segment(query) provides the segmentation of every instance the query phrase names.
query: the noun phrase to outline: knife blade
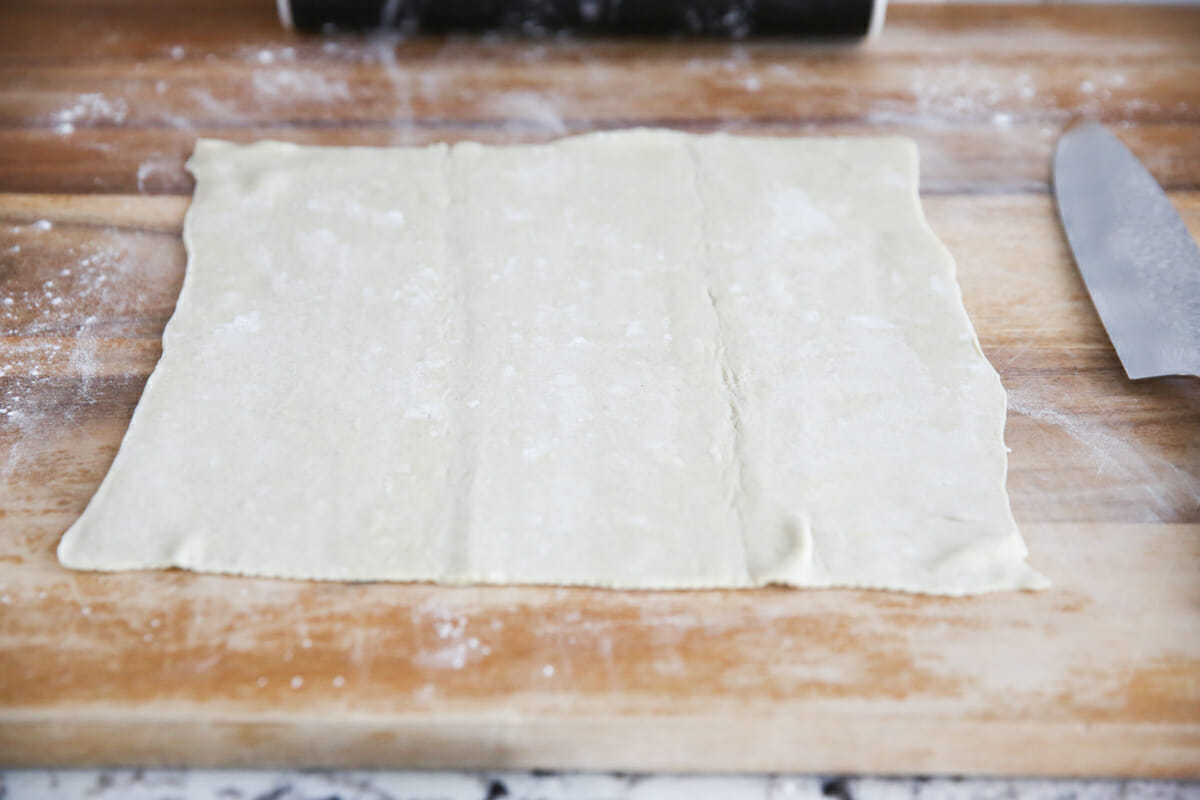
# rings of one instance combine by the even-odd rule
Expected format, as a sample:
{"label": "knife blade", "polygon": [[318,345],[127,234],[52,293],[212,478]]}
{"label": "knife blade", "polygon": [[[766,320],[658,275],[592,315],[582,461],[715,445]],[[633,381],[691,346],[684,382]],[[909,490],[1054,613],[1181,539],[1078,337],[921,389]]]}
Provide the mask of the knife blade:
{"label": "knife blade", "polygon": [[1166,375],[1200,375],[1200,251],[1183,221],[1158,183],[1119,139],[1098,123],[1084,123],[1071,128],[1059,141],[1054,159],[1054,186],[1060,218],[1089,294],[1130,380]]}

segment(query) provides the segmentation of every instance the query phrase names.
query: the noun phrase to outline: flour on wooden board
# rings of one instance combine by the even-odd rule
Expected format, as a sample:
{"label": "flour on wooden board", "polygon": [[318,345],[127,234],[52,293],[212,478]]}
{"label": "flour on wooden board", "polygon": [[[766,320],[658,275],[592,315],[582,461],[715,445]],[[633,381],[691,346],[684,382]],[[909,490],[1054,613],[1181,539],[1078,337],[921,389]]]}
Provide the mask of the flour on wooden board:
{"label": "flour on wooden board", "polygon": [[55,124],[55,132],[61,135],[69,135],[75,132],[77,124],[93,124],[97,123],[118,124],[125,121],[129,113],[129,105],[125,99],[118,97],[109,97],[101,93],[84,93],[77,96],[73,104],[55,111],[50,117]]}
{"label": "flour on wooden board", "polygon": [[[1103,424],[1059,408],[1052,397],[1047,397],[1045,390],[1037,387],[1022,387],[1009,390],[1009,412],[1028,417],[1063,431],[1080,446],[1088,470],[1077,490],[1101,497],[1120,497],[1122,507],[1135,515],[1128,522],[1180,522],[1180,509],[1200,507],[1200,477],[1177,467],[1161,455],[1152,452],[1134,439],[1125,439]],[[1058,498],[1040,493],[1037,500],[1048,513]],[[1074,492],[1070,487],[1059,487],[1056,493],[1064,500]]]}
{"label": "flour on wooden board", "polygon": [[[120,313],[129,309],[131,300],[124,282],[130,256],[114,236],[66,247],[57,244],[60,228],[47,218],[7,228],[6,240],[15,243],[0,247],[1,257],[15,260],[36,252],[61,254],[61,260],[49,264],[38,284],[20,290],[7,289],[0,301],[0,331],[13,338],[0,365],[0,378],[4,379],[0,405],[0,420],[9,431],[16,431],[0,469],[5,484],[20,480],[20,471],[29,459],[38,458],[53,436],[66,436],[63,419],[70,419],[81,407],[93,403],[92,388],[104,368],[97,352],[105,336],[120,336],[131,329]],[[50,387],[63,375],[75,377],[76,384],[67,398],[57,397],[54,405],[48,402]],[[69,340],[57,334],[65,327],[73,332]]]}

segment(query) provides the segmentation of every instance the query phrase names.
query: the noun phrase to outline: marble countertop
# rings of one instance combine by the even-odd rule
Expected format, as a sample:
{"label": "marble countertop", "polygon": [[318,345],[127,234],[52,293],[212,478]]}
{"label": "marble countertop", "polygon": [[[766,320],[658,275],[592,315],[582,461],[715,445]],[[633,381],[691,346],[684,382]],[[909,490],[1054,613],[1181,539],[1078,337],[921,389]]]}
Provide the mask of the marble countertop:
{"label": "marble countertop", "polygon": [[91,800],[500,800],[720,800],[731,798],[750,800],[905,800],[1013,800],[1200,800],[1200,782],[923,778],[858,778],[778,775],[704,776],[558,773],[541,771],[501,773],[377,771],[280,771],[93,769],[85,770],[22,770],[0,773],[0,800],[50,800],[84,798]]}

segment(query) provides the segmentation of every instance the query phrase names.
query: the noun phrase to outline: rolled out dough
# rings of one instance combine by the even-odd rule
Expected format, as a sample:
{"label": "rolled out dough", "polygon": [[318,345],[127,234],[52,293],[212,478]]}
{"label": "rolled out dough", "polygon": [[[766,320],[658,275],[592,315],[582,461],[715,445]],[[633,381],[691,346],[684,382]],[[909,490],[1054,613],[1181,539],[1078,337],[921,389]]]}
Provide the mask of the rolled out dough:
{"label": "rolled out dough", "polygon": [[57,552],[69,568],[115,570],[176,566],[200,571],[317,579],[576,584],[635,588],[849,586],[956,595],[1045,585],[1030,567],[1005,494],[1004,391],[980,349],[960,299],[952,259],[925,224],[918,200],[916,146],[904,139],[768,139],[641,130],[588,135],[537,146],[436,145],[422,148],[315,148],[268,142],[247,146],[201,140],[189,165],[198,182],[183,234],[190,258],[178,306],[163,336],[164,349],[109,473]]}

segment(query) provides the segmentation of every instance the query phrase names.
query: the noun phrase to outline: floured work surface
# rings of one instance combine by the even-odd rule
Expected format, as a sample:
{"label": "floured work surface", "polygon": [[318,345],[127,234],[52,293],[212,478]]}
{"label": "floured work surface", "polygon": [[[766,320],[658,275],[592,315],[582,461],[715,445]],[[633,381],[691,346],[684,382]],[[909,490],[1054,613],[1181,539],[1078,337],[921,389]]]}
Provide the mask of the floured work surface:
{"label": "floured work surface", "polygon": [[164,350],[109,474],[58,552],[68,567],[111,570],[165,567],[283,577],[573,584],[625,587],[862,586],[950,594],[1033,587],[1045,582],[1030,569],[1005,494],[1004,395],[963,310],[950,257],[923,221],[918,199],[915,146],[903,139],[756,139],[635,131],[584,136],[541,146],[344,149],[200,142],[190,165],[198,184],[184,233],[191,260],[176,312],[164,335]]}

